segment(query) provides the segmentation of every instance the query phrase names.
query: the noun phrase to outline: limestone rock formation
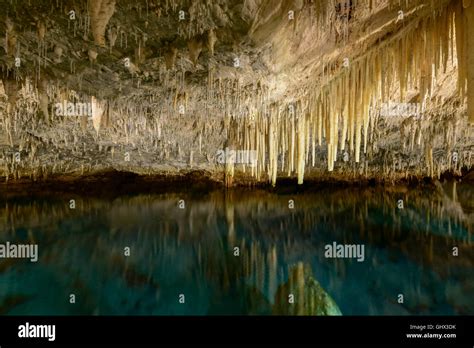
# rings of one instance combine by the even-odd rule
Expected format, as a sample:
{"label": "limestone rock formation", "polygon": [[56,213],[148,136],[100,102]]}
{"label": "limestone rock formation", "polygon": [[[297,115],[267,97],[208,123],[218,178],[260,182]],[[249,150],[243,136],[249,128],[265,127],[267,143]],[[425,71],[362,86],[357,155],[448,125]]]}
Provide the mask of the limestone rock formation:
{"label": "limestone rock formation", "polygon": [[[237,182],[268,182],[275,186],[280,178],[291,177],[301,184],[308,178],[332,177],[346,180],[375,179],[392,180],[413,177],[437,177],[446,172],[459,175],[472,169],[474,146],[474,42],[469,30],[474,24],[472,1],[445,0],[277,1],[242,1],[141,0],[133,2],[122,0],[79,0],[19,2],[0,0],[0,5],[8,10],[0,13],[2,86],[0,101],[0,139],[6,137],[11,141],[0,143],[0,153],[17,153],[26,131],[47,140],[48,148],[35,152],[31,161],[20,163],[19,177],[29,177],[39,161],[55,173],[77,175],[89,167],[91,171],[115,169],[145,174],[197,170],[205,170],[216,180],[231,184]],[[80,115],[54,117],[56,103],[88,104],[92,96],[107,104],[108,128]],[[6,178],[13,173],[0,162],[0,177]],[[227,145],[228,155],[222,164],[219,160]],[[21,150],[29,155],[33,149],[26,147]]]}

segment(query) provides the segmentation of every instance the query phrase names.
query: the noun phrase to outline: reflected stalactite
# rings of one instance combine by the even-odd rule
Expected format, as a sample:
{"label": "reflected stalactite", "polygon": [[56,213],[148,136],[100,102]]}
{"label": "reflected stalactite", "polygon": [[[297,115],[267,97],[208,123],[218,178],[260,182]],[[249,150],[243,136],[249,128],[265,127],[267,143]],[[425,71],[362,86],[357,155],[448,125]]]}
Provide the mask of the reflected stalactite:
{"label": "reflected stalactite", "polygon": [[235,242],[235,224],[234,220],[235,218],[233,200],[232,196],[232,192],[226,192],[225,201],[225,213],[228,231],[228,243],[232,246]]}
{"label": "reflected stalactite", "polygon": [[[69,198],[52,197],[26,201],[22,198],[2,200],[0,207],[0,235],[3,240],[28,240],[38,242],[41,254],[40,264],[65,271],[59,275],[66,285],[70,280],[68,274],[77,278],[96,296],[94,286],[99,278],[106,288],[112,281],[124,291],[160,291],[159,299],[166,302],[168,292],[178,284],[192,284],[203,300],[213,297],[212,312],[226,311],[219,303],[229,296],[240,300],[241,306],[254,313],[283,313],[296,315],[330,313],[328,307],[320,307],[327,299],[327,292],[340,304],[345,282],[354,281],[353,274],[360,263],[354,260],[324,258],[324,246],[335,241],[342,243],[364,243],[367,251],[364,267],[374,267],[369,271],[382,278],[376,284],[390,283],[390,274],[404,275],[402,258],[415,269],[430,269],[440,280],[452,273],[456,280],[458,273],[474,264],[469,252],[472,242],[473,221],[469,206],[469,187],[464,183],[445,183],[434,189],[414,190],[401,187],[379,188],[323,189],[318,193],[274,194],[263,191],[218,191],[196,196],[178,196],[186,201],[186,210],[176,207],[177,195],[172,194],[123,197],[108,201],[76,196],[76,210],[69,209]],[[4,259],[0,265],[7,275],[15,269],[18,263],[7,264]],[[296,208],[289,216],[287,200],[296,199]],[[157,300],[143,313],[149,313],[164,303]],[[454,245],[460,248],[459,257],[452,257],[449,252]],[[295,306],[288,306],[289,293],[295,294]],[[131,246],[131,258],[124,257],[124,246]],[[325,276],[317,279],[324,283],[324,291],[314,278],[316,274]],[[404,210],[397,207],[398,199],[404,200]],[[100,307],[101,313],[114,312],[108,307]],[[235,256],[234,247],[239,247],[241,255]],[[211,290],[216,292],[209,296],[204,293]]]}
{"label": "reflected stalactite", "polygon": [[340,311],[333,299],[324,291],[318,282],[314,279],[310,268],[302,263],[299,263],[291,269],[288,281],[279,287],[275,296],[273,311],[274,314],[287,315],[341,315]]}

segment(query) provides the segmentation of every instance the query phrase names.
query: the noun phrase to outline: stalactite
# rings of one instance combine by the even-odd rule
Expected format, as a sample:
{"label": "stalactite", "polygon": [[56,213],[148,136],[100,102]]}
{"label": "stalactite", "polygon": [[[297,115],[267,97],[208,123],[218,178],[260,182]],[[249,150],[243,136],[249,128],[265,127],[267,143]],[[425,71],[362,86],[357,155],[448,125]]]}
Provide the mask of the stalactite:
{"label": "stalactite", "polygon": [[427,171],[427,175],[431,177],[435,176],[434,175],[434,170],[433,153],[433,149],[431,145],[426,145],[425,150],[425,160]]}
{"label": "stalactite", "polygon": [[91,28],[95,43],[100,46],[105,47],[105,30],[108,23],[115,11],[115,6],[116,0],[88,0],[88,9],[90,17],[91,24]]}
{"label": "stalactite", "polygon": [[16,107],[16,103],[18,98],[19,87],[18,83],[14,78],[10,77],[6,77],[2,79],[2,81],[5,93],[7,96],[8,103],[7,106],[7,114],[9,114],[13,113]]}
{"label": "stalactite", "polygon": [[[407,20],[363,50],[356,49],[357,54],[351,57],[347,66],[340,64],[343,55],[354,51],[338,49],[333,56],[322,52],[322,63],[314,66],[314,81],[296,88],[293,94],[286,94],[282,105],[274,106],[264,82],[256,81],[251,88],[238,77],[221,77],[219,70],[212,66],[218,59],[210,59],[207,96],[184,88],[184,73],[189,64],[185,58],[179,64],[180,70],[169,72],[175,67],[178,49],[172,45],[182,45],[186,39],[181,38],[169,44],[168,49],[161,53],[167,69],[161,64],[157,84],[162,84],[169,95],[159,112],[161,118],[168,112],[174,120],[179,105],[184,103],[186,112],[192,114],[195,101],[206,100],[206,114],[196,116],[200,122],[217,114],[225,114],[226,122],[224,127],[225,137],[235,136],[236,145],[232,150],[244,149],[247,157],[250,151],[257,151],[257,166],[251,166],[251,175],[259,179],[267,179],[275,186],[278,171],[297,176],[298,184],[302,183],[308,164],[314,166],[325,162],[327,154],[327,170],[332,172],[336,166],[339,173],[352,167],[355,175],[367,170],[368,162],[372,157],[376,143],[382,135],[374,134],[380,114],[374,111],[393,98],[399,98],[401,102],[432,102],[429,97],[433,94],[439,73],[446,71],[449,59],[457,56],[453,49],[456,40],[459,75],[459,91],[468,98],[468,114],[472,122],[474,110],[472,50],[474,46],[468,25],[472,23],[472,6],[469,1],[449,2],[393,1],[394,8],[409,8],[416,11],[407,15]],[[152,139],[153,145],[164,156],[175,155],[175,146],[165,144],[169,136],[164,123],[148,126],[153,135],[145,134],[148,130],[133,118],[133,114],[150,115],[149,105],[141,107],[125,109],[131,119],[116,126],[133,145],[142,136],[137,145],[146,146],[146,140]],[[187,31],[189,57],[195,66],[199,60],[205,70],[208,58],[214,54],[214,45],[217,39],[213,28],[218,28],[213,24],[199,25],[192,21]],[[403,146],[405,150],[425,150],[428,169],[433,176],[440,168],[433,161],[433,150],[425,146],[426,138],[435,133],[431,129],[426,131],[421,122],[410,121],[403,125]],[[103,45],[104,33],[115,7],[115,0],[88,0],[92,34],[97,44]],[[199,155],[207,156],[207,148],[202,146],[202,140],[216,135],[215,123],[202,126],[198,123],[192,127],[198,135]],[[96,133],[108,123],[109,107],[104,107],[105,113],[96,113],[92,123]],[[450,148],[456,145],[456,126],[443,122],[446,127],[445,145]],[[106,31],[110,50],[114,46],[119,26]],[[104,50],[85,46],[92,64],[96,60],[98,51],[103,56]],[[336,165],[341,152],[357,165]],[[40,109],[48,111],[47,91],[38,98]],[[330,11],[331,2],[309,2],[322,11]],[[262,12],[253,30],[258,32],[266,23]],[[226,165],[226,180],[232,180],[234,165]],[[88,25],[87,19],[81,16],[77,22],[86,33]],[[321,24],[329,20],[319,13],[315,13],[315,21]],[[135,37],[139,45],[137,62],[143,55],[136,30]],[[102,12],[104,6],[114,8],[107,16]],[[392,175],[391,158],[387,162],[387,174]],[[203,45],[207,45],[209,53],[201,57]],[[106,17],[105,23],[97,24],[100,16]],[[7,35],[14,31],[12,25],[7,27]],[[193,82],[202,75],[197,75],[187,80]],[[423,5],[418,9],[411,8],[414,3]],[[64,117],[56,120],[66,126]],[[275,13],[266,5],[270,17]],[[145,102],[152,104],[152,98],[147,96]],[[152,97],[159,101],[160,97],[157,93]],[[161,141],[153,139],[157,132]],[[15,115],[10,123],[15,126]],[[197,160],[194,152],[189,156]],[[59,63],[61,54],[56,54]],[[249,168],[243,165],[244,173]],[[183,147],[183,154],[189,154]]]}
{"label": "stalactite", "polygon": [[39,83],[38,87],[39,97],[38,95],[39,103],[39,107],[43,115],[43,117],[46,123],[48,123],[51,121],[48,109],[48,103],[49,103],[47,91],[48,84],[47,80],[43,79]]}
{"label": "stalactite", "polygon": [[306,125],[304,113],[300,111],[296,120],[297,124],[297,165],[298,185],[303,183],[305,168],[305,151],[306,151],[305,147],[306,143],[305,138],[306,133],[305,129]]}
{"label": "stalactite", "polygon": [[295,154],[295,116],[294,105],[290,104],[291,110],[290,114],[291,126],[291,132],[289,148],[290,150],[290,156],[289,162],[290,160],[288,172],[289,177],[291,173],[295,170],[294,164],[295,158],[294,160]]}
{"label": "stalactite", "polygon": [[14,28],[14,24],[10,18],[7,18],[5,22],[6,29],[5,44],[5,50],[7,54],[8,55],[13,57],[16,53],[17,45],[17,34]]}
{"label": "stalactite", "polygon": [[192,39],[188,41],[187,45],[189,51],[190,59],[193,63],[196,66],[199,56],[202,50],[203,45],[203,41],[199,38],[192,38]]}
{"label": "stalactite", "polygon": [[166,51],[164,54],[165,65],[166,65],[167,70],[169,70],[173,69],[176,63],[176,61],[178,50],[176,47],[172,46],[170,46]]}
{"label": "stalactite", "polygon": [[107,38],[109,42],[109,50],[111,54],[112,52],[112,50],[115,45],[116,41],[118,37],[118,30],[116,27],[112,27],[107,30]]}
{"label": "stalactite", "polygon": [[465,46],[467,61],[465,64],[467,71],[466,70],[467,86],[467,101],[468,119],[471,125],[474,125],[474,36],[472,32],[472,28],[474,27],[474,5],[472,1],[468,1],[464,0],[463,3],[465,15],[465,27],[470,29],[466,30],[466,42]]}
{"label": "stalactite", "polygon": [[458,65],[458,88],[460,92],[461,96],[465,93],[466,69],[466,48],[465,46],[466,42],[465,21],[466,19],[463,12],[462,4],[459,2],[456,7],[455,12],[455,23],[456,41],[456,45]]}
{"label": "stalactite", "polygon": [[308,165],[309,165],[309,160],[310,150],[309,152],[311,142],[310,141],[310,115],[308,114],[306,114],[305,131],[305,142],[304,146],[306,150],[305,153],[305,166]]}
{"label": "stalactite", "polygon": [[89,60],[91,64],[95,63],[97,59],[98,53],[95,49],[92,48],[88,50],[88,54]]}
{"label": "stalactite", "polygon": [[105,110],[104,103],[100,101],[99,101],[93,96],[91,97],[92,111],[92,120],[93,126],[98,136],[102,121],[102,119]]}
{"label": "stalactite", "polygon": [[270,115],[269,128],[268,135],[269,167],[268,173],[272,186],[276,185],[277,172],[278,166],[277,160],[278,158],[278,145],[277,141],[278,137],[277,127],[278,125],[278,115],[276,115],[274,110]]}
{"label": "stalactite", "polygon": [[[311,139],[312,149],[311,154],[312,160],[312,164],[313,168],[315,165],[316,155],[316,151],[317,123],[316,118],[315,111],[313,111],[313,112],[311,115],[311,122],[313,126],[312,127]],[[314,110],[314,106],[311,108]]]}
{"label": "stalactite", "polygon": [[215,55],[214,54],[214,50],[215,44],[217,42],[217,38],[214,30],[212,29],[211,28],[208,32],[207,39],[207,47],[211,56]]}
{"label": "stalactite", "polygon": [[[390,100],[390,89],[394,82],[398,82],[400,99],[403,103],[408,87],[419,86],[421,100],[426,94],[431,97],[434,80],[441,71],[445,71],[452,45],[453,37],[449,35],[452,24],[453,14],[449,7],[442,6],[431,15],[407,26],[400,35],[386,41],[372,49],[362,56],[351,61],[349,67],[341,74],[330,79],[324,73],[322,87],[314,91],[315,95],[310,96],[312,112],[305,129],[305,141],[304,148],[306,161],[309,157],[309,148],[313,146],[312,153],[314,153],[315,139],[318,138],[318,145],[322,145],[321,139],[326,138],[327,150],[328,170],[332,172],[338,149],[345,151],[347,143],[356,163],[361,161],[361,148],[366,155],[369,142],[373,139],[372,135],[375,124],[374,119],[377,114],[372,109]],[[299,147],[301,138],[297,138],[299,148],[295,149],[295,130],[300,124],[295,125],[292,115],[288,113],[289,120],[283,124],[288,126],[288,140],[281,143],[288,144],[288,165],[287,170],[289,175],[295,171],[294,157],[296,152],[300,157]],[[421,33],[421,42],[414,44],[414,31]],[[324,64],[323,71],[332,72],[332,63]],[[421,128],[412,126],[412,134],[421,134]],[[300,171],[299,156],[296,171]],[[463,51],[465,44],[460,44],[460,50]],[[315,155],[312,155],[313,165]],[[341,130],[339,125],[342,121]],[[457,34],[462,31],[462,27]]]}
{"label": "stalactite", "polygon": [[348,113],[348,95],[347,95],[349,88],[349,79],[346,73],[343,77],[343,87],[342,96],[343,100],[342,119],[343,123],[342,127],[341,140],[341,151],[345,151],[345,145],[347,137],[349,120]]}
{"label": "stalactite", "polygon": [[44,21],[40,20],[36,23],[37,29],[38,38],[39,56],[44,58],[45,60],[46,58],[46,53],[47,49],[45,41],[46,29],[46,25]]}

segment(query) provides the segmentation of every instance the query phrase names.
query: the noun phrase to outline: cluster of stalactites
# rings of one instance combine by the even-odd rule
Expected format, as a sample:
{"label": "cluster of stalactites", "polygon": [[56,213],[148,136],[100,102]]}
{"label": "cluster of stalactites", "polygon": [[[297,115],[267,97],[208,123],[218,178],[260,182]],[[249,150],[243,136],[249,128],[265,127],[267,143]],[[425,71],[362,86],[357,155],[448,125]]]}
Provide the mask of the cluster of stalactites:
{"label": "cluster of stalactites", "polygon": [[399,102],[405,102],[407,91],[418,91],[417,102],[424,105],[431,97],[435,80],[452,63],[456,56],[456,41],[458,52],[464,54],[459,61],[459,66],[466,66],[459,75],[461,93],[467,93],[463,83],[470,78],[466,71],[470,62],[467,58],[466,47],[471,39],[463,31],[466,27],[466,22],[459,23],[458,6],[454,3],[439,9],[429,16],[410,23],[400,30],[398,34],[351,61],[346,65],[339,64],[340,71],[297,102],[285,106],[275,105],[263,111],[256,111],[251,117],[239,120],[240,129],[237,140],[246,153],[252,150],[256,151],[257,157],[256,165],[250,167],[252,175],[260,179],[263,172],[267,175],[270,182],[275,186],[278,170],[289,175],[297,174],[299,185],[303,182],[305,167],[311,160],[313,167],[316,159],[316,146],[327,146],[327,170],[332,172],[339,152],[343,152],[357,163],[361,161],[361,152],[366,153],[373,131],[377,114],[383,104],[391,101],[394,85],[399,91]]}
{"label": "cluster of stalactites", "polygon": [[456,42],[458,62],[458,87],[462,97],[467,95],[469,122],[474,126],[474,35],[472,35],[472,29],[474,26],[474,2],[470,0],[455,1],[452,6],[455,12],[455,22]]}

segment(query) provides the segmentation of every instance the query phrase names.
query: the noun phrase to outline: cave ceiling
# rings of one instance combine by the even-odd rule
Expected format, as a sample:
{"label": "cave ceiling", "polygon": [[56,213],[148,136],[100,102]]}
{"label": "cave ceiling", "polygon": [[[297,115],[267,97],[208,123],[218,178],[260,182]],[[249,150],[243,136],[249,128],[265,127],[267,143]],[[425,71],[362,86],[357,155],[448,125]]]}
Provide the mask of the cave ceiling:
{"label": "cave ceiling", "polygon": [[448,171],[459,173],[472,167],[474,108],[474,40],[468,29],[474,28],[474,3],[468,0],[294,0],[290,1],[264,0],[225,1],[157,0],[0,0],[0,64],[2,79],[0,86],[0,174],[8,180],[26,177],[36,179],[56,174],[80,175],[89,172],[112,169],[148,174],[201,170],[232,185],[233,179],[267,181],[273,184],[281,177],[295,177],[301,184],[305,178],[336,177],[340,178],[429,176],[435,178]]}

